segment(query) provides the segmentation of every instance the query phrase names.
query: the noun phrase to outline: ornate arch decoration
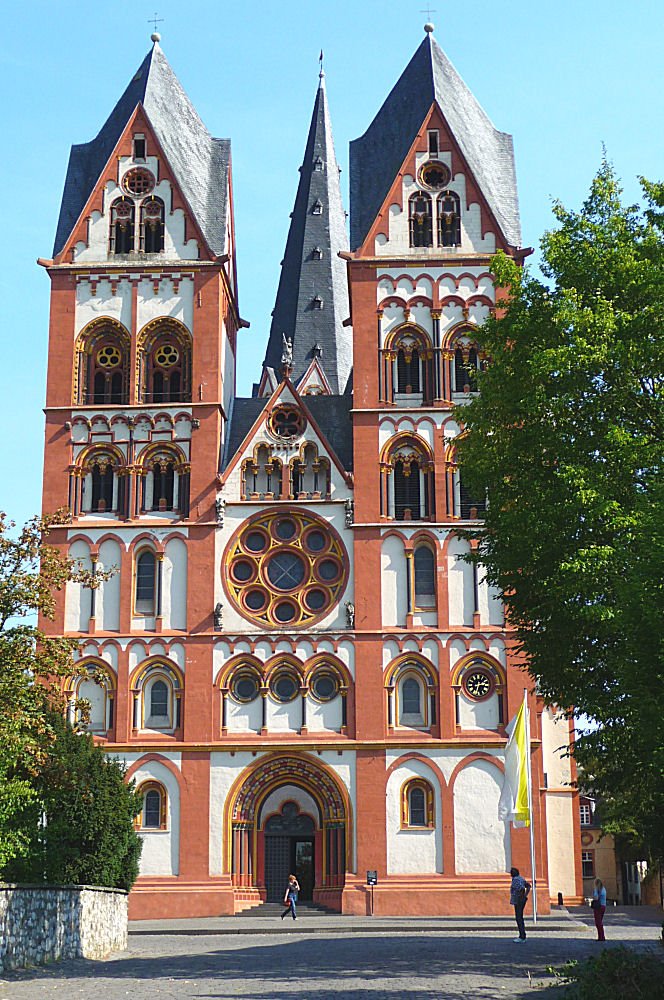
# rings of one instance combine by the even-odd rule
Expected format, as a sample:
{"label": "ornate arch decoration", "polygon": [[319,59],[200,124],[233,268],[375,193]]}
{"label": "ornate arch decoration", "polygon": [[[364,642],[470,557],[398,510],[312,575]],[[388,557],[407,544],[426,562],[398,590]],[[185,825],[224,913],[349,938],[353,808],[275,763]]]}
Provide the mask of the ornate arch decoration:
{"label": "ornate arch decoration", "polygon": [[300,679],[304,678],[305,669],[303,664],[296,656],[286,653],[279,653],[269,659],[265,664],[264,671],[265,681],[268,685],[275,674],[286,669],[291,669],[295,671]]}
{"label": "ornate arch decoration", "polygon": [[[125,404],[129,402],[129,390],[131,335],[124,325],[112,317],[99,317],[86,325],[75,341],[72,398],[74,405],[88,405]],[[95,391],[95,379],[98,391]]]}
{"label": "ornate arch decoration", "polygon": [[98,443],[89,445],[82,450],[77,457],[75,465],[79,470],[88,471],[95,463],[105,466],[110,465],[114,468],[124,468],[126,464],[125,457],[119,447],[109,443]]}
{"label": "ornate arch decoration", "polygon": [[150,676],[156,672],[163,673],[169,680],[176,691],[181,691],[184,686],[184,675],[181,669],[173,661],[162,655],[157,655],[141,662],[134,670],[129,678],[130,688],[137,690],[141,690]]}
{"label": "ornate arch decoration", "polygon": [[402,324],[390,331],[386,339],[385,344],[386,349],[393,350],[398,350],[405,341],[410,341],[409,346],[402,348],[410,352],[416,349],[428,352],[432,352],[432,345],[430,336],[423,328],[418,325],[408,322]]}
{"label": "ornate arch decoration", "polygon": [[409,431],[396,434],[387,441],[381,451],[380,461],[381,465],[393,468],[398,456],[402,461],[419,465],[424,469],[434,469],[434,456],[427,442]]}
{"label": "ornate arch decoration", "polygon": [[[290,493],[294,498],[305,499],[314,499],[329,498],[331,489],[331,467],[329,459],[325,456],[320,456],[318,446],[315,441],[305,441],[300,444],[299,453],[290,460],[289,468]],[[307,474],[310,474],[311,482],[307,484]],[[309,484],[313,489],[306,489]]]}
{"label": "ornate arch decoration", "polygon": [[241,465],[241,495],[243,499],[281,499],[282,464],[281,460],[272,454],[274,445],[265,441],[255,443],[251,456],[244,459]]}
{"label": "ornate arch decoration", "polygon": [[493,679],[498,693],[503,693],[506,686],[506,673],[504,668],[492,655],[480,650],[472,650],[459,659],[452,670],[451,681],[453,688],[458,689],[461,685],[461,679],[469,667],[476,665],[487,671]]}
{"label": "ornate arch decoration", "polygon": [[137,344],[138,397],[140,402],[152,403],[191,402],[192,337],[186,325],[171,317],[158,317],[147,324],[138,335]]}
{"label": "ornate arch decoration", "polygon": [[147,753],[131,764],[128,768],[125,777],[126,783],[131,780],[138,770],[150,763],[155,762],[161,765],[171,773],[175,779],[181,794],[186,789],[188,783],[186,777],[179,768],[163,755],[158,753]]}
{"label": "ornate arch decoration", "polygon": [[[240,774],[228,794],[225,809],[227,830],[236,824],[253,825],[257,822],[260,805],[274,789],[288,784],[297,786],[308,792],[319,805],[323,824],[345,824],[350,837],[351,828],[351,805],[347,791],[332,770],[326,765],[302,754],[297,755],[281,752],[275,752],[264,756]],[[350,843],[347,843],[348,855],[351,856]]]}
{"label": "ornate arch decoration", "polygon": [[304,677],[306,682],[309,683],[313,675],[323,667],[336,674],[341,685],[349,688],[353,682],[350,672],[345,664],[337,657],[329,653],[318,653],[306,661],[304,668]]}
{"label": "ornate arch decoration", "polygon": [[393,687],[398,681],[400,674],[414,670],[419,671],[423,676],[429,689],[435,689],[438,684],[438,676],[436,668],[422,655],[418,653],[407,652],[398,655],[387,667],[384,677],[384,684],[386,688]]}
{"label": "ornate arch decoration", "polygon": [[[480,351],[480,328],[476,325],[464,320],[447,329],[444,335],[442,345],[443,349],[454,351],[458,346],[458,341],[462,338],[466,339],[470,342],[468,346],[473,346]],[[464,308],[467,301],[463,300]]]}
{"label": "ornate arch decoration", "polygon": [[100,657],[88,656],[77,662],[79,673],[70,677],[65,682],[64,691],[69,697],[73,694],[82,680],[91,680],[103,687],[108,696],[117,690],[117,679],[111,666]]}
{"label": "ornate arch decoration", "polygon": [[155,461],[162,462],[162,456],[169,456],[163,461],[172,461],[178,470],[188,466],[188,461],[183,451],[177,444],[166,441],[150,444],[139,453],[136,463],[139,469],[146,470],[150,468]]}
{"label": "ornate arch decoration", "polygon": [[239,670],[253,672],[260,680],[262,686],[265,681],[265,670],[263,662],[257,657],[251,654],[243,653],[234,656],[223,664],[216,675],[215,686],[220,689],[228,687],[234,674]]}

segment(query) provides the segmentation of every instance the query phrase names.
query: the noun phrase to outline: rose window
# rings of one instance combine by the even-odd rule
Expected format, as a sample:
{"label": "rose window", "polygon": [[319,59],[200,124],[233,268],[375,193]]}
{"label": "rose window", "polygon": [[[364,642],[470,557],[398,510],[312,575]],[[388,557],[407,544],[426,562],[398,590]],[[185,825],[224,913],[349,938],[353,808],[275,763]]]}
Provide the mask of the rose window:
{"label": "rose window", "polygon": [[96,359],[98,365],[103,368],[113,368],[120,364],[121,360],[121,354],[118,348],[111,345],[101,347],[97,354]]}
{"label": "rose window", "polygon": [[281,438],[291,438],[296,437],[303,433],[304,429],[304,419],[299,409],[291,406],[283,406],[274,409],[270,418],[270,428],[274,435]]}
{"label": "rose window", "polygon": [[122,182],[124,188],[128,193],[136,195],[143,195],[149,193],[154,188],[155,180],[151,172],[144,168],[135,168],[127,172],[124,176]]}
{"label": "rose window", "polygon": [[176,347],[171,344],[165,344],[158,348],[155,354],[155,361],[160,367],[165,368],[171,367],[173,365],[179,360],[179,353]]}
{"label": "rose window", "polygon": [[242,615],[264,625],[281,627],[306,626],[319,620],[331,610],[340,600],[347,577],[347,560],[344,547],[336,532],[325,522],[308,513],[288,514],[274,511],[256,516],[237,533],[226,551],[224,581],[228,595]]}

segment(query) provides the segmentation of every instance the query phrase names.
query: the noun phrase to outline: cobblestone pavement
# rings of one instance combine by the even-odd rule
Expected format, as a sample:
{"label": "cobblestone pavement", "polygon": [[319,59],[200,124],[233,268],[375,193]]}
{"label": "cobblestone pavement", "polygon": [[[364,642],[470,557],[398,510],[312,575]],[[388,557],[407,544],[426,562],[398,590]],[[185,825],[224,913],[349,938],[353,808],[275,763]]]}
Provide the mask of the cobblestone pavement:
{"label": "cobblestone pavement", "polygon": [[[513,931],[484,926],[478,917],[475,930],[393,930],[378,920],[361,933],[340,930],[313,934],[304,926],[276,936],[261,934],[165,933],[131,934],[129,950],[99,962],[76,959],[41,969],[7,972],[0,981],[0,1000],[167,1000],[370,1000],[447,1000],[533,997],[533,988],[553,982],[545,966],[560,965],[569,958],[583,958],[602,946],[595,941],[589,912],[528,927],[529,938],[525,945],[512,943]],[[616,914],[607,921],[608,943],[655,944],[661,930],[658,924]]]}

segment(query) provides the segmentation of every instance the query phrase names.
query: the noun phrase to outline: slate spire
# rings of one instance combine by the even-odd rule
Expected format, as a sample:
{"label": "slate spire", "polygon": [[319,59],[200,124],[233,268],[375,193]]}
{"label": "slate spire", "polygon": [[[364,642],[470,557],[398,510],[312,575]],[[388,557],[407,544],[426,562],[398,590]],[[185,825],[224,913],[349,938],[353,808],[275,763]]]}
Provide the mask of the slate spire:
{"label": "slate spire", "polygon": [[283,260],[264,365],[275,372],[278,382],[285,337],[292,345],[292,370],[290,377],[296,387],[316,356],[325,374],[332,394],[342,394],[346,387],[352,366],[352,329],[341,326],[349,313],[346,265],[337,253],[348,250],[345,215],[342,204],[340,186],[323,72],[321,73]]}
{"label": "slate spire", "polygon": [[350,143],[350,183],[351,245],[354,251],[363,243],[433,103],[437,104],[509,244],[520,248],[521,238],[512,136],[497,130],[434,38],[432,25],[427,24],[425,37],[364,135]]}
{"label": "slate spire", "polygon": [[72,231],[80,214],[137,106],[142,105],[178,183],[212,251],[217,254],[224,253],[228,206],[227,191],[230,156],[230,140],[212,137],[201,120],[161,49],[155,32],[154,43],[95,139],[87,143],[72,145],[54,247],[54,257],[61,251]]}

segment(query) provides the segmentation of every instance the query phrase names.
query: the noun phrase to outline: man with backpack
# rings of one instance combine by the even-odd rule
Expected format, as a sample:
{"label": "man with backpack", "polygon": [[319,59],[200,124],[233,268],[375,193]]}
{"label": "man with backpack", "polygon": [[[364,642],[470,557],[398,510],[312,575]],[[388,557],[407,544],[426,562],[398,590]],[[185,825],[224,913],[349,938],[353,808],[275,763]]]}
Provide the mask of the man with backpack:
{"label": "man with backpack", "polygon": [[513,939],[515,943],[522,943],[526,941],[526,933],[523,913],[531,886],[519,873],[519,868],[511,867],[510,872],[512,879],[510,890],[510,904],[514,906],[516,924],[519,932],[519,937]]}

